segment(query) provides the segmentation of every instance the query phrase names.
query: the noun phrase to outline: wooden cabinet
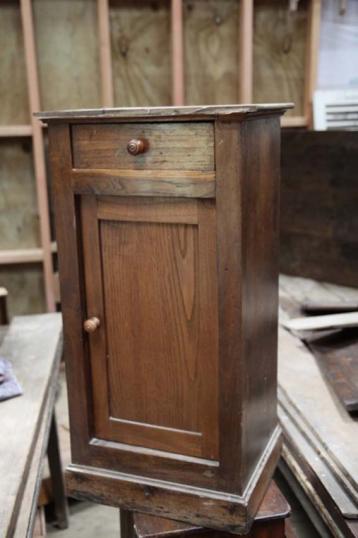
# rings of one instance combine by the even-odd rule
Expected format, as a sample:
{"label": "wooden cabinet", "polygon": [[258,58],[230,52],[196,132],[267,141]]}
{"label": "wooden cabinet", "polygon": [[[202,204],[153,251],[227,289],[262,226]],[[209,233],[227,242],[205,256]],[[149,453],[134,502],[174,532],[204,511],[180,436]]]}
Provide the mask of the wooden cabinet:
{"label": "wooden cabinet", "polygon": [[79,497],[221,529],[242,533],[248,529],[264,494],[279,456],[280,436],[276,410],[278,216],[280,116],[286,105],[121,109],[40,114],[49,124],[50,160],[55,204],[71,425],[72,462],[67,474],[69,492]]}

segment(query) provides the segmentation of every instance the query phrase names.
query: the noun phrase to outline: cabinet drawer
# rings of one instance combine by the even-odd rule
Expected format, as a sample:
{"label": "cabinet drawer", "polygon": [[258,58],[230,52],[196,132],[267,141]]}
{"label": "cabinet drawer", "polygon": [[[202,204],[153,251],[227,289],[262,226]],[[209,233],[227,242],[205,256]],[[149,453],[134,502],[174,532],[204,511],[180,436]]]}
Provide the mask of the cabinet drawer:
{"label": "cabinet drawer", "polygon": [[81,169],[169,170],[214,171],[214,141],[213,124],[209,122],[170,122],[158,124],[149,123],[117,124],[81,124],[72,126],[72,137],[73,167]]}

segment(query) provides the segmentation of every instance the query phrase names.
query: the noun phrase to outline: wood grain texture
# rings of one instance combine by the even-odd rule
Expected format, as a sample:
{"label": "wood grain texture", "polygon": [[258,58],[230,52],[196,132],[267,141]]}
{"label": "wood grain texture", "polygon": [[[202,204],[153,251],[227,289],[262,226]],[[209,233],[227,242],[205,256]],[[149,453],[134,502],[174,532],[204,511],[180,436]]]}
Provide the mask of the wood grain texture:
{"label": "wood grain texture", "polygon": [[[62,322],[59,313],[27,317],[18,317],[14,319],[0,349],[0,354],[11,361],[17,378],[23,389],[23,396],[1,402],[0,415],[2,433],[0,441],[0,471],[2,478],[0,492],[0,531],[2,536],[28,536],[23,533],[16,534],[15,529],[18,524],[27,528],[34,503],[34,489],[38,488],[41,476],[37,467],[31,466],[35,461],[40,462],[46,448],[48,432],[54,401],[59,363],[62,351]],[[29,505],[24,504],[24,518],[20,517],[21,504],[25,494]],[[30,487],[26,488],[29,480]]]}
{"label": "wood grain texture", "polygon": [[[217,406],[215,378],[216,352],[216,333],[215,308],[209,316],[205,304],[215,305],[215,262],[214,234],[215,220],[205,222],[208,213],[215,217],[214,208],[200,204],[199,213],[195,201],[126,201],[113,199],[99,199],[98,212],[100,224],[96,223],[98,213],[83,214],[83,236],[87,235],[90,226],[93,230],[87,245],[85,241],[86,286],[87,292],[93,298],[89,304],[88,317],[94,313],[106,320],[106,346],[100,350],[94,347],[101,337],[91,336],[92,360],[96,361],[99,371],[107,353],[108,385],[104,387],[102,379],[97,390],[100,410],[96,414],[100,417],[98,435],[103,438],[206,457],[215,457],[216,410]],[[97,296],[100,305],[91,302],[103,280],[103,299]],[[203,385],[204,370],[211,368],[212,374]],[[93,256],[101,260],[101,268],[93,266]],[[93,242],[96,232],[100,236],[95,251]],[[106,394],[110,395],[108,409],[103,400]]]}
{"label": "wood grain texture", "polygon": [[151,197],[155,196],[173,198],[214,198],[216,185],[215,180],[215,172],[159,170],[99,170],[77,169],[72,171],[72,182],[75,192],[81,194],[95,194],[139,197]]}
{"label": "wood grain texture", "polygon": [[27,89],[25,70],[24,53],[21,26],[21,22],[19,6],[11,1],[1,2],[0,30],[0,49],[2,52],[0,56],[0,100],[1,104],[0,115],[0,125],[29,124],[30,114],[28,106]]}
{"label": "wood grain texture", "polygon": [[[246,173],[242,180],[242,222],[251,224],[243,225],[242,246],[242,326],[243,340],[242,349],[246,380],[244,388],[245,398],[243,406],[243,436],[244,472],[247,480],[260,458],[262,446],[277,426],[277,320],[278,298],[279,218],[280,146],[280,126],[278,117],[253,121],[247,124],[242,142],[245,146],[242,150],[244,160],[243,167]],[[255,152],[250,151],[254,146]],[[258,443],[259,434],[261,438]]]}
{"label": "wood grain texture", "polygon": [[[50,145],[57,201],[57,217],[61,269],[67,349],[73,455],[69,479],[70,493],[124,508],[138,510],[234,532],[247,532],[270,481],[280,453],[280,429],[277,423],[275,381],[277,294],[277,184],[279,173],[279,119],[283,106],[250,106],[80,111],[59,116],[55,112],[49,121]],[[143,126],[159,131],[171,127],[178,137],[188,133],[188,146],[195,139],[194,118],[198,127],[212,121],[215,132],[210,158],[216,165],[216,200],[171,199],[156,197],[108,197],[98,178],[95,193],[77,195],[74,179],[82,171],[73,167],[71,128],[97,131]],[[92,335],[83,335],[82,322],[95,315],[102,323]],[[188,178],[187,160],[173,170]],[[141,180],[148,171],[144,166],[137,173]],[[100,136],[96,145],[91,141],[93,153],[101,142]],[[117,174],[103,170],[112,180]],[[155,172],[149,169],[148,183]],[[82,169],[83,178],[90,171]],[[197,169],[198,175],[208,171]]]}
{"label": "wood grain texture", "polygon": [[[243,489],[261,453],[263,444],[268,441],[277,424],[275,396],[276,390],[276,339],[278,268],[276,264],[278,244],[279,122],[277,118],[251,120],[248,124],[217,122],[215,134],[216,147],[217,186],[219,296],[222,297],[219,313],[221,405],[221,436],[222,478],[232,491]],[[238,445],[243,454],[240,459],[235,457]],[[240,403],[238,413],[235,397]],[[254,146],[255,152],[248,150]]]}
{"label": "wood grain texture", "polygon": [[100,93],[97,24],[97,10],[95,0],[73,0],[69,1],[57,0],[34,0],[33,5],[36,41],[38,53],[39,76],[42,102],[42,106],[46,109],[61,108],[72,108],[80,106],[99,106],[101,102]]}
{"label": "wood grain texture", "polygon": [[238,102],[239,57],[237,44],[238,38],[239,3],[235,0],[224,0],[219,2],[212,0],[186,0],[183,3],[184,17],[185,67],[185,85],[186,101],[187,105],[206,104],[221,104]]}
{"label": "wood grain texture", "polygon": [[[285,519],[289,516],[290,507],[274,482],[272,480],[254,521],[251,531],[243,536],[247,538],[285,538]],[[229,538],[231,534],[201,527],[191,525],[168,519],[156,517],[140,513],[133,513],[133,520],[136,538],[172,538],[178,536],[182,537],[187,536],[199,536],[205,538],[219,538],[220,535],[224,538]]]}
{"label": "wood grain texture", "polygon": [[112,65],[114,85],[114,101],[117,106],[153,106],[171,104],[170,37],[170,15],[168,2],[161,0],[156,0],[152,2],[141,1],[134,4],[128,0],[117,0],[110,3],[110,20],[112,55]]}
{"label": "wood grain texture", "polygon": [[46,112],[45,111],[34,114],[36,117],[45,121],[58,119],[66,120],[77,123],[83,120],[90,120],[96,118],[102,121],[115,119],[122,120],[129,120],[139,122],[145,119],[153,120],[170,121],[200,120],[203,121],[216,119],[220,117],[229,120],[243,120],[248,116],[269,114],[283,114],[287,110],[293,107],[293,103],[277,103],[230,105],[183,106],[133,107],[67,110],[61,110]]}
{"label": "wood grain texture", "polygon": [[255,102],[264,102],[282,100],[287,100],[295,103],[295,108],[288,112],[287,116],[303,116],[305,112],[305,77],[306,47],[308,32],[308,13],[307,2],[299,2],[297,11],[290,12],[284,0],[276,2],[269,2],[265,0],[256,0],[254,12],[254,46],[253,85],[253,98]]}
{"label": "wood grain texture", "polygon": [[358,167],[358,147],[356,134],[349,132],[297,132],[289,131],[283,133],[282,144],[281,230],[281,238],[280,267],[282,272],[353,286],[358,285],[358,217],[356,209],[358,198],[358,188],[356,180]]}
{"label": "wood grain texture", "polygon": [[[191,170],[210,171],[214,169],[213,150],[214,141],[213,128],[211,123],[187,123],[140,124],[76,125],[72,127],[73,163],[75,168],[116,169],[141,170],[146,169],[153,170],[157,169],[164,170]],[[127,151],[127,143],[134,138],[145,140],[146,149],[144,153],[133,156]]]}
{"label": "wood grain texture", "polygon": [[254,480],[243,496],[194,487],[188,488],[183,484],[164,481],[140,476],[132,476],[126,473],[119,473],[104,469],[72,464],[68,467],[66,476],[67,490],[70,495],[80,499],[87,499],[91,501],[168,518],[225,531],[236,534],[246,534],[250,528],[258,508],[257,501],[261,502],[266,490],[280,453],[277,435],[266,451],[262,461],[265,471],[260,477],[255,476]]}
{"label": "wood grain texture", "polygon": [[[279,412],[285,434],[289,440],[299,447],[300,456],[298,465],[291,461],[295,472],[304,466],[311,468],[310,475],[319,477],[311,482],[312,487],[304,487],[308,496],[321,506],[323,513],[327,511],[326,506],[329,506],[330,517],[334,516],[342,522],[343,516],[356,520],[358,516],[357,504],[358,494],[356,446],[355,441],[358,430],[358,423],[350,417],[333,396],[330,388],[323,377],[315,357],[300,340],[281,327],[279,335],[280,342],[279,363]],[[309,297],[313,300],[332,300],[339,297],[343,300],[355,300],[358,294],[357,290],[318,282],[307,279],[283,276],[280,280],[280,296],[282,300],[281,317],[283,321],[297,312],[300,304]],[[285,456],[285,460],[291,469],[291,464]],[[321,483],[318,493],[316,486]],[[287,413],[292,418],[286,418]],[[288,456],[293,453],[290,449]]]}
{"label": "wood grain texture", "polygon": [[0,174],[0,249],[4,250],[8,249],[36,247],[40,245],[38,213],[36,199],[36,189],[33,169],[31,144],[27,141],[18,141],[0,140],[0,159],[1,163]]}

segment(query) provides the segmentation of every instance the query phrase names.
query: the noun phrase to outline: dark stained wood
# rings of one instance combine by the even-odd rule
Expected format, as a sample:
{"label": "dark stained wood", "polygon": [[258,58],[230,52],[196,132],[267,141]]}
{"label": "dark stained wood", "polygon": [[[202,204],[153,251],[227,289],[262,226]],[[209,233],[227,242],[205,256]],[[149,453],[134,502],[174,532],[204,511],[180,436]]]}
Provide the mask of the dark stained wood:
{"label": "dark stained wood", "polygon": [[[290,508],[287,502],[273,481],[272,480],[261,504],[250,532],[244,535],[248,538],[285,538],[285,520],[289,516]],[[186,524],[181,522],[140,513],[133,513],[133,520],[136,538],[171,538],[177,536],[204,536],[208,538],[230,538],[231,534]],[[126,521],[131,512],[125,511],[123,519]],[[121,538],[127,538],[125,533]]]}
{"label": "dark stained wood", "polygon": [[284,131],[282,138],[281,228],[280,270],[285,273],[346,285],[358,286],[358,214],[356,210],[358,199],[358,185],[356,179],[358,172],[358,142],[356,134],[348,131],[334,132],[330,131],[322,132]]}
{"label": "dark stained wood", "polygon": [[[207,122],[195,123],[188,122],[184,126],[173,122],[171,123],[153,124],[143,123],[97,125],[99,124],[83,125],[73,125],[72,130],[73,162],[74,168],[98,169],[151,170],[191,170],[210,171],[214,169],[213,149],[214,145],[213,128],[212,124]],[[141,138],[145,143],[145,151],[134,154],[129,153],[127,147],[133,138]]]}
{"label": "dark stained wood", "polygon": [[358,338],[356,329],[348,329],[337,333],[327,334],[323,337],[309,338],[307,343],[318,362],[323,373],[339,399],[347,410],[349,412],[354,414],[358,412]]}
{"label": "dark stained wood", "polygon": [[7,300],[8,298],[8,293],[5,287],[0,287],[0,325],[6,325],[9,323],[8,308]]}
{"label": "dark stained wood", "polygon": [[[284,106],[245,106],[150,109],[124,109],[56,115],[47,115],[57,219],[58,241],[70,403],[72,462],[67,474],[68,491],[74,496],[232,532],[247,532],[268,486],[280,452],[280,433],[276,413],[276,376],[277,270],[279,147],[279,118]],[[208,201],[189,191],[182,197],[173,188],[163,196],[148,186],[157,176],[187,178],[196,171],[199,177],[215,170],[214,187]],[[147,197],[119,189],[108,192],[108,183],[101,183],[101,168],[111,184],[118,167],[134,182],[139,178],[147,180]],[[134,157],[127,152],[127,141],[140,137],[159,142],[157,147]],[[95,331],[86,334],[82,324],[90,319]],[[115,152],[119,132],[123,139],[117,159]],[[89,189],[79,190],[79,171]],[[143,159],[137,167],[130,159]]]}
{"label": "dark stained wood", "polygon": [[[219,311],[222,397],[225,403],[221,408],[221,438],[226,440],[222,445],[223,457],[222,466],[229,466],[221,470],[226,483],[232,480],[232,492],[236,489],[239,475],[241,488],[262,454],[262,445],[278,435],[275,402],[276,380],[276,325],[278,273],[277,261],[278,239],[279,124],[277,118],[251,120],[249,124],[216,123],[216,142],[218,238],[219,280],[219,294],[225,298]],[[242,431],[237,426],[236,410],[231,394],[244,394],[241,410]],[[243,450],[243,458],[236,458],[236,449],[240,444]],[[241,355],[243,360],[238,366],[237,359]],[[263,434],[258,444],[259,432]],[[237,181],[237,172],[241,180]],[[255,152],[249,151],[254,146]]]}
{"label": "dark stained wood", "polygon": [[69,515],[65,489],[63,469],[62,468],[57,424],[55,412],[53,412],[49,434],[47,451],[49,468],[51,477],[55,509],[56,521],[57,526],[61,529],[67,528],[69,523]]}

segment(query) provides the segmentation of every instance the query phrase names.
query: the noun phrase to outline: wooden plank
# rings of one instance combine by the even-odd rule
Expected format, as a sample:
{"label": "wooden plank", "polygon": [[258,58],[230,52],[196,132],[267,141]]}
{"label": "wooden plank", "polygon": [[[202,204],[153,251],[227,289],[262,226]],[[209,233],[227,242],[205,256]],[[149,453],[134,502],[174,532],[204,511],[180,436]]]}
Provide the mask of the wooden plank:
{"label": "wooden plank", "polygon": [[215,198],[215,172],[205,172],[189,171],[185,172],[167,171],[127,170],[123,171],[109,170],[77,170],[72,171],[72,182],[75,192],[82,194],[95,194],[129,196],[151,196],[195,198]]}
{"label": "wooden plank", "polygon": [[358,326],[358,312],[353,312],[349,313],[344,313],[327,315],[306,317],[301,317],[288,320],[283,324],[287,329],[297,331],[303,331],[324,330],[346,328],[354,327]]}
{"label": "wooden plank", "polygon": [[2,477],[0,492],[0,510],[1,534],[5,536],[12,536],[17,522],[22,499],[26,491],[26,485],[31,468],[32,460],[35,455],[36,444],[45,416],[46,402],[53,401],[56,388],[57,371],[62,351],[62,323],[60,314],[47,314],[35,316],[15,318],[11,324],[0,349],[0,354],[11,361],[17,378],[23,389],[23,395],[19,397],[2,402],[0,408],[0,417],[2,432],[0,440],[0,473]]}
{"label": "wooden plank", "polygon": [[41,248],[36,248],[30,249],[22,249],[0,250],[0,265],[18,264],[27,263],[37,263],[43,260],[43,252]]}
{"label": "wooden plank", "polygon": [[101,99],[103,107],[110,107],[114,105],[113,85],[112,62],[109,15],[109,0],[97,0],[98,28],[100,65],[101,73]]}
{"label": "wooden plank", "polygon": [[[280,402],[288,414],[296,413],[293,423],[302,431],[310,447],[319,457],[309,459],[310,466],[315,467],[323,462],[327,472],[317,469],[318,477],[344,516],[358,518],[357,502],[358,498],[358,461],[355,454],[356,438],[358,434],[358,423],[349,418],[335,399],[325,381],[313,356],[299,340],[282,328],[280,332],[279,361],[279,384],[285,396],[286,405],[280,397]],[[282,313],[283,319],[287,319],[288,314],[293,315],[308,295],[312,300],[333,300],[339,292],[350,298],[358,299],[358,291],[331,285],[319,284],[312,280],[287,277],[281,277],[280,284],[281,303],[285,309]],[[283,426],[287,432],[286,424],[284,419]],[[326,469],[330,470],[329,476]]]}
{"label": "wooden plank", "polygon": [[238,105],[221,105],[188,106],[178,107],[173,106],[143,107],[126,107],[107,109],[90,109],[62,110],[47,112],[42,112],[35,114],[36,117],[45,121],[53,119],[70,119],[79,123],[83,120],[89,120],[99,118],[111,120],[113,119],[128,120],[164,120],[168,121],[172,119],[177,122],[180,115],[180,121],[193,120],[198,120],[205,121],[211,119],[217,119],[219,115],[223,119],[234,119],[243,120],[246,115],[251,115],[256,114],[261,116],[267,114],[285,113],[285,111],[293,107],[293,103],[287,103],[277,102],[275,103],[269,103]]}
{"label": "wooden plank", "polygon": [[171,0],[171,45],[172,61],[171,65],[172,69],[172,104],[176,106],[180,106],[184,105],[185,101],[184,76],[184,58],[183,35],[183,4],[182,0]]}
{"label": "wooden plank", "polygon": [[358,340],[356,330],[337,334],[326,335],[325,337],[315,339],[309,338],[309,346],[319,363],[321,370],[337,396],[348,411],[353,414],[358,412]]}
{"label": "wooden plank", "polygon": [[191,105],[234,103],[238,103],[238,87],[240,59],[235,45],[238,41],[239,2],[235,0],[208,0],[184,0],[183,4],[184,14],[184,26],[185,82],[186,102]]}
{"label": "wooden plank", "polygon": [[[40,219],[40,228],[41,244],[43,251],[43,262],[45,291],[47,307],[47,311],[54,311],[55,307],[54,296],[52,286],[52,279],[53,269],[52,262],[48,199],[46,176],[43,132],[40,123],[32,115],[33,145],[33,157],[36,182],[37,202]],[[21,0],[20,2],[22,25],[25,50],[27,80],[29,93],[29,106],[31,113],[40,110],[40,94],[37,71],[37,63],[31,0]]]}
{"label": "wooden plank", "polygon": [[241,0],[239,39],[240,70],[239,83],[239,101],[245,103],[252,102],[253,94],[253,44],[254,4],[254,0]]}
{"label": "wooden plank", "polygon": [[308,31],[308,9],[307,0],[300,0],[297,11],[289,12],[286,0],[278,0],[272,3],[265,0],[255,0],[254,19],[254,39],[253,96],[254,102],[262,102],[282,100],[286,100],[295,102],[295,108],[289,112],[286,116],[304,116],[306,112],[304,108],[304,97],[306,54]]}
{"label": "wooden plank", "polygon": [[151,106],[171,104],[170,37],[170,15],[168,2],[164,0],[157,0],[153,2],[142,1],[133,3],[129,0],[116,0],[110,3],[111,44],[112,48],[112,64],[114,83],[114,100],[116,106]]}
{"label": "wooden plank", "polygon": [[18,137],[31,136],[33,131],[32,130],[32,126],[30,125],[0,125],[0,137]]}
{"label": "wooden plank", "polygon": [[45,461],[50,422],[52,414],[52,410],[54,405],[54,392],[52,389],[51,398],[47,398],[44,403],[43,416],[44,417],[39,426],[39,430],[35,441],[27,477],[25,481],[24,489],[21,501],[21,505],[15,525],[14,538],[32,538],[33,530],[35,534],[37,505],[37,501],[41,484],[43,470]]}
{"label": "wooden plank", "polygon": [[96,0],[71,0],[70,2],[61,0],[33,0],[34,21],[36,28],[36,45],[38,53],[39,73],[39,84],[41,92],[41,104],[44,109],[69,108],[99,106],[101,102],[100,89],[99,58],[97,34],[97,7]]}
{"label": "wooden plank", "polygon": [[2,51],[0,55],[0,100],[1,104],[0,115],[0,125],[11,125],[16,126],[28,123],[30,116],[27,95],[27,87],[24,54],[24,46],[22,37],[21,20],[19,7],[17,2],[7,1],[9,2],[1,2],[0,31],[0,50]]}

